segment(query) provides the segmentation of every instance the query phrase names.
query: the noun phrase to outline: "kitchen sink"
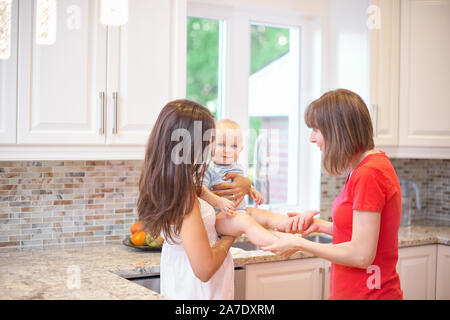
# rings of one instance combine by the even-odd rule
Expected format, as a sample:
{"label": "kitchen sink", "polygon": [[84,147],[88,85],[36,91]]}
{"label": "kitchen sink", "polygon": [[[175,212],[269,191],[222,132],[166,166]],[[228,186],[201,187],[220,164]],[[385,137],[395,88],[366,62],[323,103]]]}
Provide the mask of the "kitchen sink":
{"label": "kitchen sink", "polygon": [[149,289],[158,293],[160,293],[160,276],[159,272],[157,273],[152,273],[140,275],[140,276],[129,277],[125,278],[130,281],[145,287]]}
{"label": "kitchen sink", "polygon": [[[305,237],[305,239],[316,242],[321,243],[331,243],[332,241],[332,237],[328,235],[318,234],[316,235],[310,235]],[[244,241],[242,242],[237,242],[233,243],[232,247],[239,248],[248,251],[256,250],[260,250],[260,248],[252,243],[248,241]]]}
{"label": "kitchen sink", "polygon": [[332,241],[332,236],[328,235],[320,234],[316,234],[318,235],[310,235],[305,237],[305,239],[316,242],[321,243],[331,243]]}
{"label": "kitchen sink", "polygon": [[248,241],[244,241],[242,242],[234,242],[232,246],[232,247],[237,248],[239,248],[247,251],[258,250],[259,250],[259,247]]}

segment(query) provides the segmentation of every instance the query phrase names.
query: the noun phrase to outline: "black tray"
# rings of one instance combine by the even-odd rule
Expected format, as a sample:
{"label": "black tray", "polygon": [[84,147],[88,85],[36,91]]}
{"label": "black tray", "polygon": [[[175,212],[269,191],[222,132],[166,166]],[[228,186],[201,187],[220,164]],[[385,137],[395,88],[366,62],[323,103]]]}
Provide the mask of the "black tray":
{"label": "black tray", "polygon": [[125,239],[123,239],[122,243],[126,246],[134,248],[145,251],[161,252],[162,246],[151,247],[149,246],[135,246],[135,245],[131,243],[129,234],[127,235]]}

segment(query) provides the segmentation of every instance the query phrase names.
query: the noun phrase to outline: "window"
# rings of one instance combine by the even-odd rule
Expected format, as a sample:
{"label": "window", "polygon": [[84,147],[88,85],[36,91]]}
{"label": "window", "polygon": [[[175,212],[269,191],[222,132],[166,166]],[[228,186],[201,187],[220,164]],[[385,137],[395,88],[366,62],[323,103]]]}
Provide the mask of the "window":
{"label": "window", "polygon": [[221,95],[220,80],[221,76],[220,67],[220,47],[222,22],[218,20],[192,17],[188,17],[187,24],[187,46],[186,97],[201,104],[209,109],[217,120],[221,107]]}
{"label": "window", "polygon": [[[321,82],[321,46],[320,19],[299,17],[298,12],[286,11],[250,10],[243,4],[208,4],[192,0],[188,1],[187,40],[187,97],[206,105],[214,114],[216,119],[229,118],[239,123],[244,132],[245,143],[244,150],[240,155],[240,161],[248,170],[248,174],[254,185],[263,195],[270,210],[281,212],[288,210],[319,209],[320,197],[320,152],[316,152],[308,141],[309,130],[303,120],[303,114],[308,102],[317,97]],[[273,0],[273,5],[277,6],[277,1]]]}
{"label": "window", "polygon": [[295,130],[298,125],[295,117],[299,108],[299,73],[298,64],[299,58],[298,49],[298,33],[295,29],[269,26],[261,24],[251,24],[251,70],[249,78],[249,101],[248,106],[249,124],[251,132],[249,146],[249,175],[253,180],[255,187],[261,192],[268,203],[275,204],[295,202],[295,194],[290,199],[289,190],[296,190],[296,177],[288,175],[290,162],[297,163],[295,151],[298,145]]}

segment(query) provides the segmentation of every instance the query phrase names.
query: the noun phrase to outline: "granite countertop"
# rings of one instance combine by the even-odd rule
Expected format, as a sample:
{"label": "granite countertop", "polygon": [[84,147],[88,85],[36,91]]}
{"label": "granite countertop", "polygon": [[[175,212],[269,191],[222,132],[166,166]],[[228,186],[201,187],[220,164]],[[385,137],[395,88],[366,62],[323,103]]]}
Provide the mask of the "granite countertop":
{"label": "granite countertop", "polygon": [[[33,249],[16,249],[0,250],[0,299],[154,299],[166,299],[159,294],[123,278],[146,274],[153,272],[159,272],[160,252],[141,251],[125,246],[120,243],[102,244],[97,244],[59,248]],[[446,222],[426,221],[419,221],[408,227],[401,227],[399,233],[399,246],[404,247],[431,244],[437,244],[450,245],[450,223]],[[232,248],[232,254],[236,266],[242,266],[246,264],[286,260],[283,258],[262,250],[251,251],[244,251],[240,249]],[[298,259],[314,256],[303,252],[299,252],[288,259]]]}

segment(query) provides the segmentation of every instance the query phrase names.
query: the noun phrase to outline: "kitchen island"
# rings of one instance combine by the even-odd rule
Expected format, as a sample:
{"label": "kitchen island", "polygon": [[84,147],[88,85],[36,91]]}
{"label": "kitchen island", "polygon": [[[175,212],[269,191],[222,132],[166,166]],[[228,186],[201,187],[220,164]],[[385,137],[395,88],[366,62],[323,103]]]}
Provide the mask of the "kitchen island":
{"label": "kitchen island", "polygon": [[[149,299],[166,299],[161,295],[126,279],[126,277],[148,274],[159,270],[160,258],[160,253],[143,251],[125,246],[120,243],[96,244],[78,246],[74,245],[61,247],[38,249],[10,249],[4,248],[0,250],[0,299],[120,299]],[[434,244],[450,245],[450,224],[439,221],[420,221],[409,227],[401,227],[399,233],[399,247],[405,247]],[[235,266],[287,260],[279,256],[259,250],[247,251],[232,249]],[[315,257],[309,253],[299,252],[289,258],[289,260]]]}

